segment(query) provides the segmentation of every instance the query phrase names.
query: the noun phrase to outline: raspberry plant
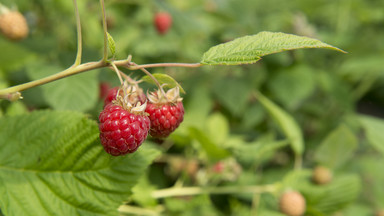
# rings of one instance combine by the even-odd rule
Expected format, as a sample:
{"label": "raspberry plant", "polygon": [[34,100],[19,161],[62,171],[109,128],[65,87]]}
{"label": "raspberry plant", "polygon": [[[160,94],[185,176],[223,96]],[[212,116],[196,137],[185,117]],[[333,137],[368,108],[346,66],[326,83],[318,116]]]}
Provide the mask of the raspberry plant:
{"label": "raspberry plant", "polygon": [[[333,52],[300,50],[306,48],[323,48],[345,52],[313,37],[333,39],[318,35],[303,14],[293,16],[292,34],[266,31],[259,27],[247,30],[248,23],[236,17],[237,27],[230,22],[231,13],[221,13],[222,7],[252,17],[256,10],[263,15],[265,7],[253,1],[218,5],[216,1],[204,1],[206,24],[194,23],[195,14],[184,11],[186,7],[193,7],[191,2],[105,2],[100,0],[100,11],[94,2],[72,0],[73,4],[62,0],[38,6],[17,1],[31,28],[31,34],[22,34],[23,42],[8,41],[9,30],[17,24],[0,22],[3,37],[0,41],[0,46],[9,51],[10,56],[0,55],[0,63],[8,62],[0,67],[0,90],[1,105],[0,120],[0,191],[0,209],[4,215],[115,215],[119,214],[154,215],[206,214],[315,215],[330,215],[334,213],[367,212],[366,203],[353,208],[353,204],[361,193],[361,181],[366,178],[375,182],[364,188],[373,193],[378,201],[370,201],[372,214],[384,208],[379,201],[384,197],[380,191],[381,168],[373,158],[367,156],[357,163],[351,160],[359,146],[365,146],[368,155],[382,151],[384,123],[380,119],[355,113],[339,103],[352,103],[340,80],[322,70],[332,70],[339,55]],[[360,77],[352,73],[359,65],[348,63],[343,70],[356,86],[352,95],[356,100],[368,91],[374,79],[372,74],[359,85]],[[67,52],[73,54],[73,21],[51,12],[50,7],[62,10],[63,15],[74,7],[77,33],[77,50],[74,63],[69,67]],[[281,194],[288,190],[298,191],[300,202],[306,205],[287,213],[291,207],[281,203]],[[332,179],[325,184],[315,184],[312,171],[317,163],[332,170]],[[106,81],[112,86],[107,94],[99,94],[100,81]],[[52,44],[40,30],[46,26],[53,26],[45,32],[55,39]],[[355,165],[364,171],[361,176],[344,170],[358,169],[347,165]],[[160,62],[173,60],[197,63],[135,63],[152,61]],[[101,46],[102,50],[101,61],[88,61],[99,56],[94,55]],[[159,18],[153,10],[167,11],[168,16]],[[50,19],[38,18],[32,8],[37,9]],[[107,27],[107,19],[116,21],[112,29]],[[286,203],[293,203],[297,197],[284,199]],[[53,44],[60,44],[56,57]],[[363,129],[365,136],[357,136],[358,129]],[[1,5],[3,11],[18,11]],[[119,22],[118,14],[124,14],[124,22]],[[17,56],[17,61],[12,62],[12,52]],[[39,58],[31,54],[40,50]],[[193,32],[185,30],[191,24]],[[51,59],[59,59],[61,63],[57,64]],[[178,199],[185,195],[190,200]],[[319,52],[327,53],[325,59]],[[246,36],[234,32],[246,32]],[[184,31],[189,33],[176,35]]]}

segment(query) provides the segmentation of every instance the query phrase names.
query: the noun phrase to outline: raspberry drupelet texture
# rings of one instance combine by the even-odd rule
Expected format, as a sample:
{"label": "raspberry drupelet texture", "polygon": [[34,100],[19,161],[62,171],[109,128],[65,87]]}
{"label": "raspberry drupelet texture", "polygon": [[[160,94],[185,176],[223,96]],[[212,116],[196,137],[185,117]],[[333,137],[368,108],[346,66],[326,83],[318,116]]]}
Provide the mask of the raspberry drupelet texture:
{"label": "raspberry drupelet texture", "polygon": [[162,139],[168,137],[180,124],[183,121],[184,111],[182,100],[179,93],[179,89],[180,88],[176,87],[169,90],[165,93],[160,90],[147,94],[148,102],[147,106],[145,111],[149,114],[149,118],[151,122],[150,135],[154,138]]}
{"label": "raspberry drupelet texture", "polygon": [[103,146],[106,152],[114,156],[117,156],[135,152],[147,137],[150,126],[150,122],[149,118],[145,115],[136,114],[126,110],[121,106],[110,103],[104,109],[99,116],[100,125],[99,123],[100,139]]}
{"label": "raspberry drupelet texture", "polygon": [[164,104],[158,104],[148,103],[146,111],[149,115],[151,123],[150,135],[155,138],[165,138],[171,134],[180,124],[183,120],[184,112],[184,108],[181,101],[174,104],[170,103]]}

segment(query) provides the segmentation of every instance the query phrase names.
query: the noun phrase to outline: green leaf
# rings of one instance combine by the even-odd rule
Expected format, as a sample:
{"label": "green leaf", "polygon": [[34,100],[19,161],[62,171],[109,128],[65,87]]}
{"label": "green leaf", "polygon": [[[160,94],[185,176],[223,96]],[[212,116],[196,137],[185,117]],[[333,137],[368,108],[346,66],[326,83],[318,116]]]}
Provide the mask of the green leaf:
{"label": "green leaf", "polygon": [[300,155],[303,153],[304,149],[304,145],[302,132],[300,128],[294,118],[282,109],[267,98],[265,96],[258,92],[256,95],[258,100],[262,104],[272,117],[274,120],[278,125],[289,141],[293,150],[296,154]]}
{"label": "green leaf", "polygon": [[315,153],[315,159],[318,163],[326,166],[333,169],[339,167],[345,163],[353,154],[357,147],[358,142],[356,137],[353,132],[351,132],[345,125],[341,125],[330,133],[322,142],[318,148]]}
{"label": "green leaf", "polygon": [[262,57],[267,55],[284,51],[305,48],[326,48],[344,52],[343,50],[322,42],[316,39],[284,33],[277,33],[264,31],[252,36],[245,36],[226,43],[220,44],[211,48],[203,54],[201,64],[210,65],[230,65],[251,64],[257,62]]}
{"label": "green leaf", "polygon": [[107,32],[108,44],[108,46],[112,56],[112,58],[115,58],[116,49],[115,48],[115,42],[112,36]]}
{"label": "green leaf", "polygon": [[[174,79],[170,76],[166,74],[158,73],[154,73],[156,74],[152,74],[157,80],[160,84],[161,85],[166,84],[165,87],[170,88],[179,87],[180,91],[185,94],[186,93],[179,83]],[[143,77],[142,76],[142,80],[149,83],[154,84],[156,84],[155,83],[152,78],[147,75]]]}
{"label": "green leaf", "polygon": [[308,188],[304,191],[304,195],[308,198],[308,206],[320,212],[324,212],[326,216],[333,212],[338,211],[347,206],[354,201],[355,201],[359,194],[361,187],[361,181],[357,175],[344,175],[346,176],[341,176],[335,179],[331,183],[326,185]]}
{"label": "green leaf", "polygon": [[131,188],[135,185],[149,164],[159,152],[141,147],[137,152],[123,157],[113,157],[105,153],[98,137],[99,135],[97,123],[86,118],[83,114],[69,111],[40,111],[29,114],[13,117],[3,117],[0,122],[0,159],[0,205],[4,214],[9,215],[23,215],[27,216],[44,215],[117,215],[117,209],[131,192]]}
{"label": "green leaf", "polygon": [[205,151],[209,157],[209,158],[214,160],[217,161],[225,158],[229,156],[230,156],[230,154],[226,149],[222,148],[215,143],[217,142],[212,141],[204,132],[196,128],[192,127],[189,128],[190,136],[192,137],[198,141],[201,145],[201,146]]}
{"label": "green leaf", "polygon": [[225,116],[219,113],[215,113],[211,115],[210,115],[208,119],[207,120],[207,125],[208,133],[212,140],[216,141],[215,142],[220,144],[226,141],[229,134],[229,124]]}
{"label": "green leaf", "polygon": [[[98,93],[99,89],[98,82],[98,73],[95,71],[90,71],[80,74],[79,74],[46,84],[40,87],[43,91],[43,95],[48,104],[53,108],[59,110],[67,110],[86,111],[92,108],[96,103],[98,99]],[[42,62],[38,62],[29,66],[27,72],[30,78],[34,80],[51,75],[55,73],[59,72],[63,69],[56,65]]]}
{"label": "green leaf", "polygon": [[0,53],[0,69],[6,71],[16,70],[25,66],[26,63],[31,61],[35,59],[36,55],[27,49],[20,43],[16,43],[5,40],[3,36],[1,39],[0,37],[0,49],[4,51]]}
{"label": "green leaf", "polygon": [[314,76],[312,72],[314,69],[304,65],[300,65],[279,71],[271,80],[268,84],[270,90],[282,104],[286,107],[290,109],[297,109],[303,102],[307,97],[311,95],[314,90],[316,86]]}
{"label": "green leaf", "polygon": [[359,115],[359,119],[365,132],[366,137],[371,145],[378,151],[384,154],[384,120],[368,116],[363,115]]}
{"label": "green leaf", "polygon": [[252,87],[247,82],[247,80],[243,79],[227,78],[223,78],[214,83],[213,87],[213,91],[216,97],[222,105],[226,108],[233,114],[237,116],[242,117],[247,107],[248,101]]}

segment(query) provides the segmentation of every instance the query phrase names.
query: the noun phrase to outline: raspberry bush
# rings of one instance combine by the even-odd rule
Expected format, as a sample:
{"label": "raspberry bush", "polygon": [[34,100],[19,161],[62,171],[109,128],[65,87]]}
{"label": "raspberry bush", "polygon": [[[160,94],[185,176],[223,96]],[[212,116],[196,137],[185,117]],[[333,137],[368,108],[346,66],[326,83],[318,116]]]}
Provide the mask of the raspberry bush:
{"label": "raspberry bush", "polygon": [[0,2],[0,79],[0,215],[314,215],[378,215],[384,207],[383,143],[382,42],[383,3],[359,0],[330,2],[314,1],[195,0],[189,1],[79,1],[75,0],[37,1],[14,0]]}

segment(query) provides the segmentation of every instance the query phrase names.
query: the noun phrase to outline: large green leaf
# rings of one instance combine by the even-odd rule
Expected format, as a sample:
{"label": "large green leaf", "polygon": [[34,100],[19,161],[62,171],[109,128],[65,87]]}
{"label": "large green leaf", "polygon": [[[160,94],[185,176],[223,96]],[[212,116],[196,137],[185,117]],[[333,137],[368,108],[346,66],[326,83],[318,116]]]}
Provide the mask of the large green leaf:
{"label": "large green leaf", "polygon": [[263,56],[288,50],[291,50],[305,48],[325,48],[332,49],[343,52],[345,52],[335,47],[312,38],[283,33],[278,32],[278,33],[264,31],[252,36],[245,36],[226,43],[220,44],[209,49],[202,57],[201,64],[212,65],[232,65],[249,64],[257,62]]}
{"label": "large green leaf", "polygon": [[14,117],[4,117],[0,119],[0,205],[5,215],[97,215],[117,215],[117,209],[131,192],[131,190],[151,161],[157,155],[157,151],[147,149],[143,147],[133,154],[122,157],[112,157],[105,153],[98,138],[99,133],[97,124],[80,113],[67,111],[42,111]]}
{"label": "large green leaf", "polygon": [[322,142],[318,148],[315,153],[315,160],[319,163],[327,166],[330,168],[336,168],[340,166],[344,163],[350,158],[357,147],[358,142],[356,137],[345,125],[341,125],[330,133]]}
{"label": "large green leaf", "polygon": [[[43,91],[43,95],[48,104],[55,109],[62,110],[67,110],[86,111],[92,108],[96,103],[98,99],[98,93],[99,91],[97,73],[96,71],[90,71],[63,79],[46,84],[41,87]],[[27,71],[30,78],[34,80],[51,75],[55,73],[59,72],[63,69],[56,65],[51,64],[47,64],[43,62],[37,62],[31,65],[30,65]]]}
{"label": "large green leaf", "polygon": [[304,145],[302,132],[300,128],[294,118],[259,92],[256,93],[257,98],[261,104],[262,104],[272,117],[278,125],[283,133],[284,133],[290,143],[293,150],[296,154],[302,154],[304,150]]}
{"label": "large green leaf", "polygon": [[365,134],[370,144],[377,150],[384,154],[384,120],[372,117],[361,115],[360,118],[359,118],[363,128],[365,130]]}

